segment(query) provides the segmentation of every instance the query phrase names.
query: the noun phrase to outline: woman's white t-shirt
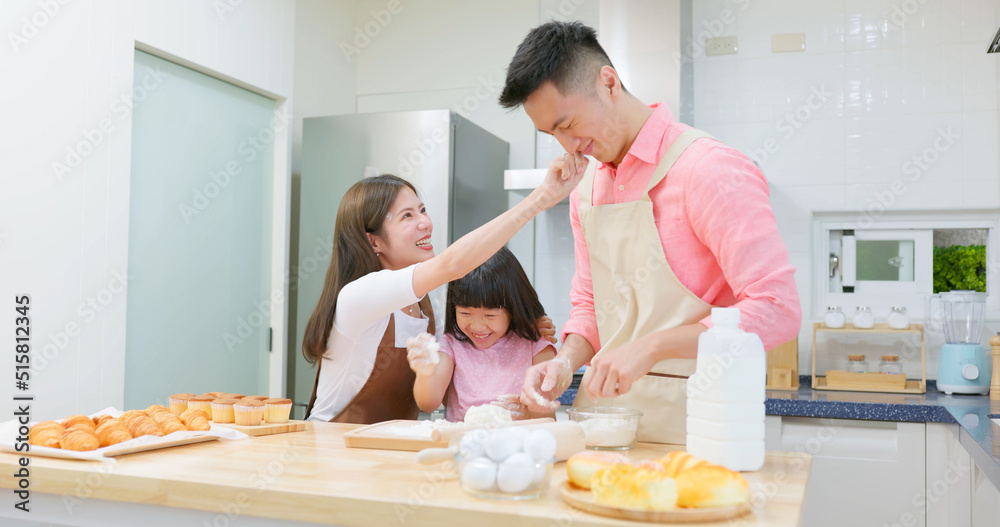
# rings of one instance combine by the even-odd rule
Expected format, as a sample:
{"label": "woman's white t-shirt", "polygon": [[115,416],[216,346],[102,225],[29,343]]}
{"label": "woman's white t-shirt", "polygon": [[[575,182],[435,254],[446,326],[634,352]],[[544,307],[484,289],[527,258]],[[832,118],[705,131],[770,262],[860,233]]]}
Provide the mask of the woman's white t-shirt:
{"label": "woman's white t-shirt", "polygon": [[[405,347],[405,340],[427,330],[428,318],[416,318],[405,314],[401,309],[420,300],[414,295],[412,277],[416,264],[400,270],[384,270],[368,274],[344,286],[338,297],[334,320],[323,358],[316,393],[316,399],[309,420],[326,422],[341,412],[363,387],[373,371],[378,347],[388,326],[390,315],[394,313],[396,347]],[[439,302],[432,301],[438,335],[442,335],[444,318]]]}

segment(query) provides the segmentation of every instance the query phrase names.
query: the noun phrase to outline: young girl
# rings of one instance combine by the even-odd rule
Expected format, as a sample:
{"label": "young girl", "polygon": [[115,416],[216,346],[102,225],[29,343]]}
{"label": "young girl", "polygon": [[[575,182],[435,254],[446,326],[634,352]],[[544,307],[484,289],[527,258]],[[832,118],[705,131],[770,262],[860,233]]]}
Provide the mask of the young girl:
{"label": "young girl", "polygon": [[545,180],[527,198],[498,217],[451,244],[448,248],[436,256],[430,241],[433,225],[412,184],[391,174],[367,178],[353,185],[341,200],[334,229],[333,252],[320,299],[306,327],[302,350],[309,363],[318,363],[315,385],[306,415],[309,420],[367,424],[394,419],[416,419],[419,411],[413,397],[414,374],[407,365],[405,339],[436,328],[427,292],[466,275],[493,255],[531,218],[567,197],[583,175],[582,166],[557,159],[550,167]]}
{"label": "young girl", "polygon": [[416,376],[412,393],[421,410],[432,413],[444,400],[447,408],[446,418],[450,421],[463,421],[469,407],[492,403],[510,410],[514,419],[542,416],[528,415],[518,399],[528,367],[555,357],[555,348],[541,337],[533,322],[544,315],[544,310],[522,267],[510,251],[504,247],[483,264],[464,277],[450,283],[448,288],[445,329],[440,342],[440,355],[435,355],[433,337],[425,336],[407,341],[409,363]]}

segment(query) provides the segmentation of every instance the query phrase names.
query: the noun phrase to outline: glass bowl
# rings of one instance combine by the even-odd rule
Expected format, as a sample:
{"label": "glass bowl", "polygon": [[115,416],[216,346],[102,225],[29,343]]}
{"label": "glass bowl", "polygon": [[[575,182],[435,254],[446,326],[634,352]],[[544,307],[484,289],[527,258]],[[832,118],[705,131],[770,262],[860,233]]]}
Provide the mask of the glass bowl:
{"label": "glass bowl", "polygon": [[527,500],[540,498],[548,491],[555,459],[537,462],[529,457],[525,462],[511,462],[511,458],[503,462],[497,463],[486,457],[479,457],[472,459],[464,459],[460,455],[456,457],[461,488],[467,493],[478,498],[498,500]]}
{"label": "glass bowl", "polygon": [[634,409],[615,407],[598,407],[571,408],[567,411],[570,420],[579,422],[584,431],[586,448],[594,450],[627,450],[633,448],[635,444],[639,423],[642,412]]}

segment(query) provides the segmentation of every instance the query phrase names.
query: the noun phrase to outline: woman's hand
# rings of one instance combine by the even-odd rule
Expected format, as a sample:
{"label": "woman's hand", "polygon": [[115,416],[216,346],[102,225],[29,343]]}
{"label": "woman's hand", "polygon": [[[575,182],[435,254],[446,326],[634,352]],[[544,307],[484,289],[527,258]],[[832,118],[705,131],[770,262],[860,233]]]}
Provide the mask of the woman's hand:
{"label": "woman's hand", "polygon": [[440,346],[433,336],[427,333],[421,333],[415,337],[411,337],[406,340],[407,352],[407,359],[410,367],[418,376],[425,377],[433,374],[439,361],[438,352]]}
{"label": "woman's hand", "polygon": [[581,180],[590,161],[584,156],[578,152],[573,155],[567,153],[554,159],[550,165],[546,177],[542,184],[533,191],[531,195],[536,195],[542,208],[547,209],[557,204],[567,197]]}
{"label": "woman's hand", "polygon": [[541,337],[542,338],[551,342],[554,344],[558,343],[558,339],[556,336],[556,329],[552,319],[547,316],[542,316],[536,320],[535,324],[540,333]]}
{"label": "woman's hand", "polygon": [[526,406],[520,402],[520,396],[515,394],[506,394],[500,396],[494,401],[489,404],[500,407],[509,411],[513,420],[522,420],[528,418],[528,410]]}

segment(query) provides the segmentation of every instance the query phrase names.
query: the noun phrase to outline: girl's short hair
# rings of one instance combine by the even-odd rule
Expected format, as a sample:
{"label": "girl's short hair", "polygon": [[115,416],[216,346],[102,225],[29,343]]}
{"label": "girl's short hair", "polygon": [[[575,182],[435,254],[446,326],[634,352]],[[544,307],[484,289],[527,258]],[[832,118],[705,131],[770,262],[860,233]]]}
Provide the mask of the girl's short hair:
{"label": "girl's short hair", "polygon": [[527,340],[536,341],[542,338],[536,324],[537,319],[546,314],[526,274],[518,261],[508,248],[503,247],[494,256],[462,278],[449,283],[445,319],[445,332],[460,341],[469,341],[467,337],[458,326],[455,313],[457,307],[493,309],[502,308],[510,314],[510,325],[508,330]]}

